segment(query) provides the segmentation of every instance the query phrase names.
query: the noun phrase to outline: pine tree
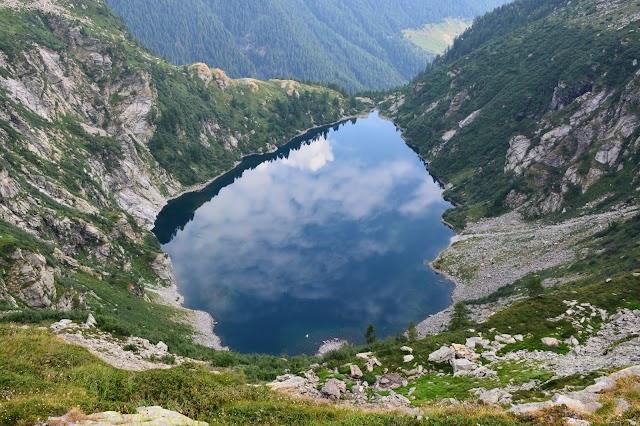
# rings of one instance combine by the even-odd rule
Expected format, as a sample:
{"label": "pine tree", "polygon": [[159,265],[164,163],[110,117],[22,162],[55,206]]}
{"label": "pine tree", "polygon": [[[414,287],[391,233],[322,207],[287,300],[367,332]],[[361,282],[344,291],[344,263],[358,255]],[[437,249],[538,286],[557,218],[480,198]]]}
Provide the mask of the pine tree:
{"label": "pine tree", "polygon": [[376,340],[376,332],[375,327],[373,324],[369,324],[369,325],[365,333],[365,335],[366,343],[369,344],[374,343]]}

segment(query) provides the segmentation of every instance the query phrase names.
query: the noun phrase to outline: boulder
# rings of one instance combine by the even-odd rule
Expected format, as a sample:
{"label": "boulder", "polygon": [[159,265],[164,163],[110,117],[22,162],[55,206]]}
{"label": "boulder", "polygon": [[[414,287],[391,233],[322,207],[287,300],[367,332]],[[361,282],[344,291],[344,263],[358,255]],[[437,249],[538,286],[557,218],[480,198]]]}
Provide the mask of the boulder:
{"label": "boulder", "polygon": [[156,346],[156,347],[158,350],[159,351],[165,353],[168,351],[168,347],[164,342],[160,341]]}
{"label": "boulder", "polygon": [[501,389],[493,389],[482,393],[479,398],[482,403],[486,405],[496,405],[507,404],[512,402],[512,395],[509,393]]}
{"label": "boulder", "polygon": [[478,366],[478,365],[469,360],[465,359],[455,359],[450,362],[454,371],[454,375],[464,375],[471,371],[475,370]]}
{"label": "boulder", "polygon": [[621,416],[631,409],[632,408],[631,404],[624,399],[618,397],[615,401],[616,405],[615,410],[615,412],[617,416]]}
{"label": "boulder", "polygon": [[560,346],[561,343],[562,342],[557,339],[552,337],[544,337],[546,338],[542,338],[541,341],[544,345],[552,347],[555,347]]}
{"label": "boulder", "polygon": [[173,278],[173,268],[172,263],[168,255],[164,253],[158,253],[153,261],[150,266],[151,268],[160,279],[164,281],[171,281]]}
{"label": "boulder", "polygon": [[612,389],[616,387],[616,380],[609,377],[602,377],[597,379],[595,384],[587,387],[583,390],[586,392],[593,393],[598,393]]}
{"label": "boulder", "polygon": [[332,378],[327,381],[323,387],[321,391],[326,396],[331,399],[336,399],[334,400],[340,399],[341,395],[346,392],[346,386],[345,382]]}
{"label": "boulder", "polygon": [[397,373],[391,373],[382,375],[375,386],[380,390],[387,390],[404,386],[408,385],[407,380]]}
{"label": "boulder", "polygon": [[428,361],[438,363],[447,362],[451,360],[455,357],[455,351],[451,348],[447,346],[443,346],[436,351],[432,352],[429,356]]}
{"label": "boulder", "polygon": [[406,363],[408,363],[414,360],[414,356],[410,354],[409,355],[405,355],[403,358],[403,362]]}
{"label": "boulder", "polygon": [[403,346],[399,349],[404,352],[413,353],[413,349],[411,347],[405,346]]}
{"label": "boulder", "polygon": [[360,359],[367,360],[372,356],[372,352],[366,352],[364,353],[360,353],[356,354],[356,358]]}
{"label": "boulder", "polygon": [[361,379],[363,375],[363,374],[359,366],[355,365],[352,364],[350,367],[350,376],[355,379]]}

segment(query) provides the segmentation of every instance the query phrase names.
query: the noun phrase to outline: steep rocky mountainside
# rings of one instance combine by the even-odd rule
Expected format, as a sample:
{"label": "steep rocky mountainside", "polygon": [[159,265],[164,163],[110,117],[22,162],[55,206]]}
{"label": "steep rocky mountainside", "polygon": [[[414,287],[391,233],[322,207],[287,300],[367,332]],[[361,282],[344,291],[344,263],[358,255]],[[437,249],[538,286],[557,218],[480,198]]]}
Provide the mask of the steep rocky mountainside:
{"label": "steep rocky mountainside", "polygon": [[399,124],[406,129],[406,136],[429,162],[431,171],[448,184],[446,195],[463,206],[446,217],[455,226],[461,229],[466,221],[518,209],[527,217],[552,216],[558,218],[602,210],[627,202],[637,202],[640,185],[640,6],[635,2],[612,0],[544,1],[520,0],[480,19],[456,41],[452,49],[403,92],[389,97],[383,105]]}
{"label": "steep rocky mountainside", "polygon": [[[100,0],[12,0],[0,2],[0,307],[68,310],[91,307],[102,324],[120,321],[132,324],[151,321],[156,316],[169,324],[172,313],[140,304],[149,299],[144,286],[172,283],[171,264],[161,252],[156,239],[147,231],[167,199],[196,184],[200,184],[231,168],[244,154],[273,150],[309,127],[331,123],[359,111],[358,102],[329,89],[287,81],[231,80],[223,71],[196,64],[177,68],[155,57],[139,45]],[[128,315],[139,315],[138,320],[121,321]],[[150,318],[143,310],[154,310]]]}

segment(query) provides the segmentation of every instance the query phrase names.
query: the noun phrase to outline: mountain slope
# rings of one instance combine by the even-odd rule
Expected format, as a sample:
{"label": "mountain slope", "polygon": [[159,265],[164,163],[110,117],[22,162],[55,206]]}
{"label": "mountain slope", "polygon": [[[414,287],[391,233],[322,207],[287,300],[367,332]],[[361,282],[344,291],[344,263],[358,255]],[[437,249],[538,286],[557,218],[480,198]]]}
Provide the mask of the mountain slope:
{"label": "mountain slope", "polygon": [[336,0],[271,0],[259,2],[246,1],[194,0],[186,2],[171,0],[150,1],[142,0],[109,0],[108,2],[123,18],[137,37],[161,55],[178,64],[201,61],[228,71],[232,76],[266,78],[282,77],[336,83],[352,91],[357,90],[395,87],[405,83],[423,69],[427,62],[427,56],[403,37],[402,29],[417,28],[452,17],[471,19],[503,3],[507,0],[462,1],[458,2],[403,0],[384,1],[362,0],[348,2],[348,7]]}
{"label": "mountain slope", "polygon": [[407,128],[406,136],[429,161],[431,170],[448,184],[446,195],[463,207],[449,214],[448,219],[460,228],[465,221],[518,208],[528,216],[576,214],[579,207],[594,205],[598,211],[637,198],[640,168],[639,69],[640,51],[638,5],[632,2],[612,1],[582,1],[577,6],[561,0],[538,2],[521,0],[481,19],[456,42],[450,51],[400,95],[387,101],[386,107],[401,126]]}

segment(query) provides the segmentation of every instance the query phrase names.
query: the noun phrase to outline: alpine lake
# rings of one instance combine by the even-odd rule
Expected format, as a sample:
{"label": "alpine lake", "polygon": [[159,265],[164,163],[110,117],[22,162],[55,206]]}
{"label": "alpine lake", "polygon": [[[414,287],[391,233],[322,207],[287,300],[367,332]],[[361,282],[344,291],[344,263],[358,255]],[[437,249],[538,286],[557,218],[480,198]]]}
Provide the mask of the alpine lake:
{"label": "alpine lake", "polygon": [[366,118],[354,119],[332,127],[316,129],[292,141],[273,154],[246,156],[241,164],[200,191],[189,193],[170,202],[158,216],[154,232],[173,261],[175,273],[186,307],[209,312],[217,321],[215,332],[231,350],[248,353],[292,354],[315,353],[324,340],[337,338],[364,344],[364,332],[369,324],[374,324],[378,338],[403,333],[411,321],[418,322],[451,304],[452,284],[430,270],[425,264],[447,247],[454,232],[442,223],[441,216],[452,205],[443,199],[441,187],[418,156],[403,140],[400,129],[374,111]]}

